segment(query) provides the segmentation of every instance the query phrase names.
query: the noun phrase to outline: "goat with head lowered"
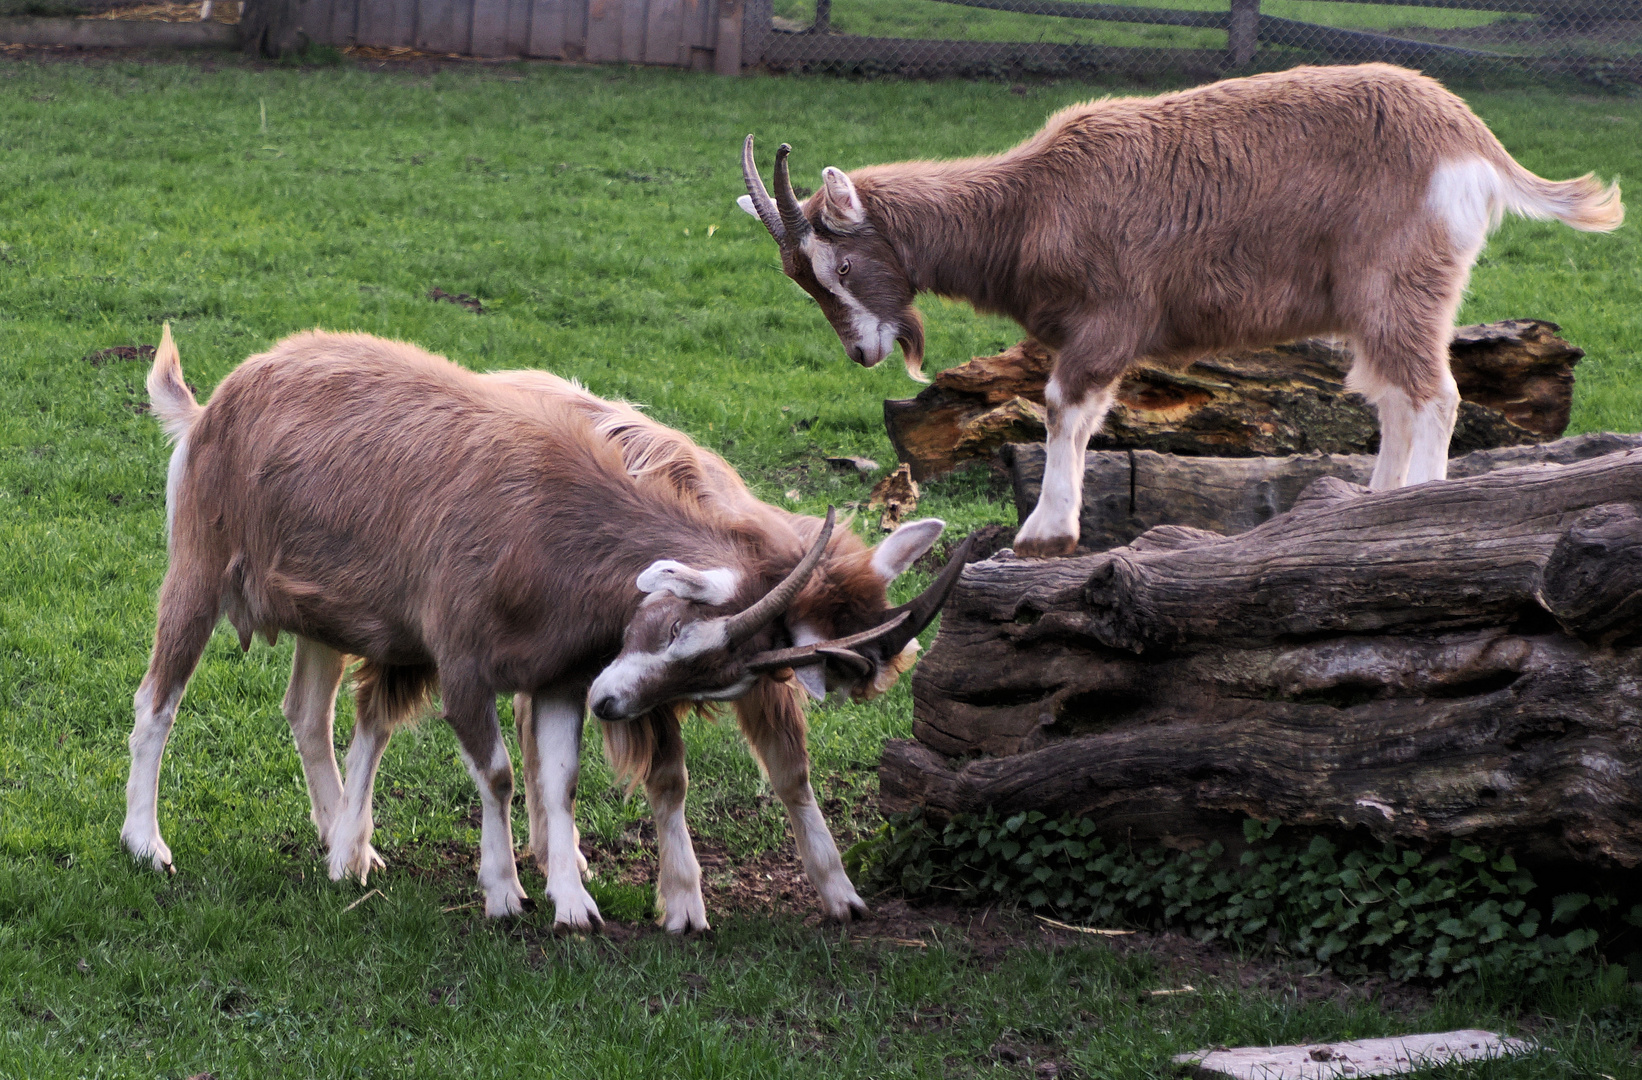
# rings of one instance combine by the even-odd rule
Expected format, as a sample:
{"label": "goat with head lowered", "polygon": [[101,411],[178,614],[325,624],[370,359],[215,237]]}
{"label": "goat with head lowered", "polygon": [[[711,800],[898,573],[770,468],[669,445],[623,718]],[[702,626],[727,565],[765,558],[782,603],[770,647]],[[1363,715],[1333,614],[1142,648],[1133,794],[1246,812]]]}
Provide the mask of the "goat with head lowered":
{"label": "goat with head lowered", "polygon": [[[515,870],[509,815],[513,770],[499,731],[495,695],[513,691],[525,766],[531,844],[561,925],[598,926],[573,817],[581,734],[589,687],[618,772],[644,782],[656,816],[662,864],[657,898],[670,931],[706,928],[699,872],[683,817],[685,775],[679,716],[692,701],[733,700],[744,733],[788,809],[806,866],[828,916],[845,921],[865,910],[844,871],[809,784],[802,694],[834,688],[872,692],[895,678],[954,582],[963,551],[925,594],[902,609],[888,607],[885,587],[935,542],[941,522],[910,522],[871,549],[845,529],[758,503],[724,461],[619,403],[605,402],[544,372],[476,375],[411,346],[357,334],[299,333],[235,369],[202,408],[187,389],[168,329],[147,382],[155,413],[177,443],[166,484],[171,547],[149,669],[138,689],[123,841],[136,857],[171,866],[157,822],[158,764],[185,686],[220,615],[226,614],[246,648],[255,634],[298,638],[286,704],[332,877],[365,876],[383,862],[372,846],[372,784],[393,726],[417,713],[436,684],[483,806],[479,878],[489,916],[517,913],[526,899]],[[357,724],[342,782],[330,747],[335,698],[349,656],[357,657]]]}
{"label": "goat with head lowered", "polygon": [[1008,315],[1057,355],[1046,390],[1048,447],[1041,497],[1016,536],[1017,555],[1069,554],[1077,544],[1085,447],[1111,405],[1119,376],[1140,360],[1183,365],[1216,351],[1329,333],[1349,338],[1356,358],[1348,383],[1378,408],[1382,442],[1370,486],[1378,490],[1443,478],[1460,395],[1448,367],[1448,341],[1472,263],[1503,212],[1558,220],[1585,231],[1609,231],[1624,218],[1617,188],[1585,177],[1547,182],[1519,165],[1460,99],[1416,72],[1374,64],[1298,69],[1229,80],[1151,99],[1109,99],[1066,108],[1021,145],[997,156],[824,170],[821,187],[801,205],[789,181],[786,144],[776,154],[773,198],[756,172],[750,134],[743,147],[744,209],[758,217],[779,243],[784,271],[816,299],[853,360],[870,367],[901,343],[909,372],[920,378],[924,331],[912,298],[925,291],[968,301],[983,312]]}

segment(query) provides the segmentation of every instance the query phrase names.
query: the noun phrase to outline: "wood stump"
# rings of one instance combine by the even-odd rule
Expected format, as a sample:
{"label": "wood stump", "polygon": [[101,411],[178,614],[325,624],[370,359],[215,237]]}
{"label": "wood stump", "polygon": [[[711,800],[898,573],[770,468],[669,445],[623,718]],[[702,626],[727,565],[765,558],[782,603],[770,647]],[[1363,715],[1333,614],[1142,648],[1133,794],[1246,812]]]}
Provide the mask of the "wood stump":
{"label": "wood stump", "polygon": [[1108,838],[1185,845],[1235,837],[1245,815],[1316,828],[1364,828],[1378,838],[1416,844],[1462,837],[1540,860],[1635,868],[1642,860],[1642,448],[1570,463],[1519,466],[1377,494],[1331,476],[1314,480],[1285,512],[1231,538],[1181,526],[1160,526],[1113,551],[1066,559],[1022,561],[1007,553],[969,567],[944,611],[939,637],[914,674],[915,739],[888,743],[881,765],[882,803],[890,812],[920,804],[941,815],[993,808],[1091,816]]}
{"label": "wood stump", "polygon": [[[1286,455],[1303,453],[1370,454],[1378,449],[1378,428],[1372,409],[1343,385],[1351,354],[1335,342],[1314,339],[1201,360],[1182,370],[1142,365],[1121,380],[1117,404],[1090,446],[1212,456]],[[1045,436],[1043,391],[1054,359],[1048,350],[1029,339],[997,356],[978,358],[942,372],[917,398],[884,402],[886,429],[901,461],[911,464],[913,479],[923,480],[987,457],[1003,444],[1042,442]],[[1536,320],[1513,320],[1458,329],[1450,345],[1451,365],[1463,399],[1450,454],[1536,442],[1559,437],[1568,425],[1574,366],[1584,353],[1557,336],[1557,324]]]}

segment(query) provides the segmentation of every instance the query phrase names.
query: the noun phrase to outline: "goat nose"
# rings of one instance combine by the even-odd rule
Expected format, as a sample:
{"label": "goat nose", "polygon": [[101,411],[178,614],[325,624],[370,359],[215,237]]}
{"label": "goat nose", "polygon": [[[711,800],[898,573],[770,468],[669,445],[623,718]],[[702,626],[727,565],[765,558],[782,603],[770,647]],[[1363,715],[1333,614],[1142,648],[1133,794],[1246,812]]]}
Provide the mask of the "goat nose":
{"label": "goat nose", "polygon": [[618,718],[615,699],[611,696],[604,696],[596,701],[593,705],[592,710],[598,719],[606,721],[612,721]]}
{"label": "goat nose", "polygon": [[860,345],[856,345],[851,350],[852,359],[859,364],[865,366],[866,362],[866,355],[864,347]]}

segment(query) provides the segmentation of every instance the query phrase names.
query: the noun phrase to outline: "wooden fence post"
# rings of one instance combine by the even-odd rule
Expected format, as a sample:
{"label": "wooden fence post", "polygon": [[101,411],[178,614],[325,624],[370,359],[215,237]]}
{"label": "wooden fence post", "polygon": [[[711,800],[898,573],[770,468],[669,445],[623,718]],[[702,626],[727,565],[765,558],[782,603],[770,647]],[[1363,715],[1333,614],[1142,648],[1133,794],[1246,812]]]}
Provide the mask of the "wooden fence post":
{"label": "wooden fence post", "polygon": [[1228,30],[1228,47],[1230,62],[1233,67],[1242,67],[1251,61],[1256,50],[1260,0],[1230,0],[1230,20]]}

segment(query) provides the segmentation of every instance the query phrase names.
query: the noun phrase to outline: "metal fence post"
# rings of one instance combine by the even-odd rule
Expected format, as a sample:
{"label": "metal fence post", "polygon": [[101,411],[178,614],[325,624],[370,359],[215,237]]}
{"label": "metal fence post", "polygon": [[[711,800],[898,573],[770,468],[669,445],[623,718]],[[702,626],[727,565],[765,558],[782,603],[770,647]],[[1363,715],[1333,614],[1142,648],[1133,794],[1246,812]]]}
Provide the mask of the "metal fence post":
{"label": "metal fence post", "polygon": [[1230,19],[1228,29],[1228,49],[1231,65],[1235,67],[1242,67],[1251,61],[1256,50],[1260,0],[1230,0]]}

